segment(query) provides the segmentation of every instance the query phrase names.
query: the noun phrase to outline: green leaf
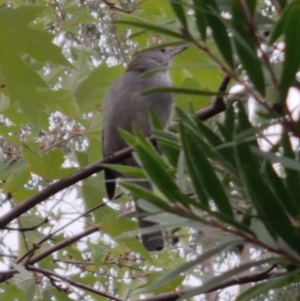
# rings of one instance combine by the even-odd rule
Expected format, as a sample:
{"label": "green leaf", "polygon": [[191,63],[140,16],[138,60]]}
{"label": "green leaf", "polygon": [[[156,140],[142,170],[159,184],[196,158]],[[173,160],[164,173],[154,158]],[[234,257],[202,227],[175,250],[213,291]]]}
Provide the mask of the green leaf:
{"label": "green leaf", "polygon": [[119,172],[124,175],[140,178],[144,178],[145,176],[145,175],[142,169],[137,167],[127,166],[115,164],[102,164],[103,167],[106,167],[110,169],[115,170]]}
{"label": "green leaf", "polygon": [[125,24],[136,27],[143,28],[147,30],[160,33],[165,35],[183,40],[185,40],[189,41],[190,39],[189,37],[183,34],[180,34],[176,32],[166,28],[162,26],[155,25],[148,23],[143,22],[127,21],[118,21],[115,23],[120,24]]}
{"label": "green leaf", "polygon": [[56,90],[52,90],[43,88],[39,90],[39,95],[45,106],[49,111],[59,111],[70,118],[78,116],[79,112],[79,108],[75,98],[71,93],[70,90],[64,89]]}
{"label": "green leaf", "polygon": [[93,70],[79,85],[76,89],[74,93],[81,113],[92,112],[96,107],[101,105],[104,98],[106,92],[108,88],[117,77],[121,75],[124,68],[120,66],[114,67],[109,68],[106,64],[102,64]]}
{"label": "green leaf", "polygon": [[171,5],[173,10],[177,17],[180,21],[184,27],[187,27],[187,22],[184,8],[181,0],[169,0],[170,5]]}
{"label": "green leaf", "polygon": [[243,0],[241,3],[245,6],[247,7],[247,12],[249,16],[250,17],[252,18],[254,16],[257,3],[257,0]]}
{"label": "green leaf", "polygon": [[226,249],[230,246],[230,247],[234,247],[236,245],[241,243],[243,241],[239,240],[235,239],[236,240],[231,240],[221,244],[216,247],[204,252],[203,254],[199,256],[195,259],[185,263],[169,271],[148,286],[143,290],[144,293],[148,293],[152,292],[157,288],[171,281],[175,278],[182,273],[184,273],[197,266],[204,262],[206,260]]}
{"label": "green leaf", "polygon": [[203,41],[207,40],[206,39],[206,33],[207,25],[204,12],[203,10],[204,4],[203,0],[193,0],[194,11],[196,20],[196,24],[199,32]]}
{"label": "green leaf", "polygon": [[224,22],[221,17],[221,14],[215,1],[216,0],[202,0],[204,7],[205,16],[208,24],[212,31],[213,37],[217,45],[220,52],[229,66],[234,69],[233,51],[232,50],[231,42],[228,35],[226,25],[225,27]]}
{"label": "green leaf", "polygon": [[293,283],[299,283],[300,279],[299,271],[295,271],[295,272],[284,275],[276,279],[268,279],[268,281],[262,283],[256,284],[240,294],[236,299],[236,301],[248,301],[252,300],[262,294],[264,294],[269,293],[269,292],[279,288],[289,286]]}
{"label": "green leaf", "polygon": [[[286,187],[293,201],[295,207],[297,207],[297,211],[296,211],[299,215],[300,209],[300,204],[299,202],[300,198],[299,193],[299,189],[300,171],[295,171],[295,169],[293,168],[285,168],[285,181]],[[295,159],[295,154],[292,148],[292,147],[289,135],[286,132],[282,137],[281,142],[283,149],[284,154],[287,158],[283,159],[291,158],[294,166],[299,166],[300,162],[299,161]]]}
{"label": "green leaf", "polygon": [[289,193],[284,184],[284,179],[279,177],[277,173],[275,172],[273,166],[269,163],[271,162],[265,162],[263,169],[263,173],[266,177],[266,181],[270,184],[267,186],[269,186],[273,193],[277,198],[283,208],[285,208],[286,212],[291,216],[298,216],[300,213],[297,207],[293,202],[293,201],[290,196]]}
{"label": "green leaf", "polygon": [[282,103],[285,102],[288,90],[295,79],[296,72],[297,72],[300,66],[300,55],[299,57],[300,49],[300,34],[299,36],[300,20],[299,16],[300,14],[300,4],[294,5],[292,9],[290,9],[287,15],[285,24],[284,33],[285,38],[284,59],[283,68],[280,81],[280,100]]}
{"label": "green leaf", "polygon": [[215,96],[222,96],[225,94],[221,94],[217,92],[214,92],[206,90],[192,89],[187,88],[169,87],[164,87],[160,88],[155,88],[144,90],[141,94],[141,95],[145,95],[157,93],[161,92],[162,93],[172,93],[188,95],[196,95]]}
{"label": "green leaf", "polygon": [[208,198],[200,199],[204,197],[204,190],[206,195],[213,200],[217,207],[219,212],[225,216],[233,219],[233,214],[228,197],[223,188],[212,167],[207,159],[203,153],[197,142],[197,138],[187,129],[182,127],[181,130],[181,134],[182,144],[184,148],[186,158],[193,181],[193,185],[195,190],[199,195],[199,201],[205,203],[203,204],[208,205]]}
{"label": "green leaf", "polygon": [[299,246],[296,242],[300,237],[300,233],[298,229],[293,227],[289,218],[281,204],[273,193],[263,180],[262,178],[257,176],[259,174],[259,170],[255,168],[255,165],[251,165],[246,154],[249,154],[249,150],[246,151],[246,145],[242,147],[240,146],[236,148],[236,155],[239,166],[240,175],[251,199],[263,222],[273,237],[279,236],[292,248],[298,252],[300,251]]}
{"label": "green leaf", "polygon": [[263,95],[265,95],[265,82],[263,74],[262,63],[259,58],[257,54],[256,47],[254,39],[249,31],[250,26],[247,24],[247,20],[242,9],[238,0],[232,0],[232,24],[234,32],[233,33],[234,40],[239,58],[249,77],[256,89]]}
{"label": "green leaf", "polygon": [[152,191],[145,189],[139,185],[130,183],[129,182],[121,181],[120,184],[122,186],[129,190],[132,194],[138,197],[148,201],[158,207],[168,212],[172,212],[172,208],[167,204],[159,197],[155,195]]}
{"label": "green leaf", "polygon": [[34,125],[38,125],[40,121],[39,118],[40,114],[43,110],[43,106],[37,93],[36,88],[46,86],[44,82],[23,58],[27,58],[27,61],[31,61],[31,58],[43,62],[49,62],[60,65],[70,66],[70,63],[62,56],[60,48],[52,43],[53,36],[45,31],[32,29],[27,25],[37,18],[44,9],[44,7],[32,6],[21,6],[15,9],[7,8],[0,8],[0,68],[4,78],[7,91],[11,101],[19,101],[23,112],[28,116]]}
{"label": "green leaf", "polygon": [[171,200],[178,202],[185,206],[191,206],[192,200],[183,194],[177,186],[172,178],[166,171],[158,157],[153,155],[140,146],[135,148],[135,149],[146,173],[149,177],[154,183],[161,191],[165,195]]}
{"label": "green leaf", "polygon": [[263,259],[258,261],[254,261],[248,262],[230,270],[229,271],[224,273],[219,276],[214,276],[209,280],[199,287],[197,287],[193,289],[188,290],[183,296],[180,297],[183,299],[189,299],[194,296],[199,295],[212,289],[215,287],[220,285],[228,280],[228,279],[235,278],[241,273],[246,270],[248,270],[251,268],[262,265],[262,264],[275,262],[279,259],[277,258],[266,258],[268,259]]}
{"label": "green leaf", "polygon": [[292,2],[287,6],[286,6],[284,10],[279,19],[275,24],[275,25],[269,37],[269,45],[271,45],[283,34],[287,18],[288,15],[291,10],[292,10],[295,3],[296,2]]}
{"label": "green leaf", "polygon": [[25,269],[23,266],[17,264],[12,261],[11,260],[11,264],[14,269],[18,271],[18,273],[13,276],[14,280],[15,283],[18,288],[24,290],[26,293],[26,299],[29,300],[33,300],[35,292],[36,286],[35,278],[33,274]]}

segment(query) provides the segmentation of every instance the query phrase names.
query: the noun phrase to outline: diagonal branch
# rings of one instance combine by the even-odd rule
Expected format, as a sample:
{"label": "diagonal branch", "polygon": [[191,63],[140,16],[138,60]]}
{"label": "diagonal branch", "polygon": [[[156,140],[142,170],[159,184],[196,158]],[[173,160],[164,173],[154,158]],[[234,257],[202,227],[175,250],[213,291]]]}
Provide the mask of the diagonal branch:
{"label": "diagonal branch", "polygon": [[60,275],[52,271],[32,266],[26,266],[27,269],[34,272],[42,274],[47,277],[50,278],[54,277],[59,279],[63,281],[64,282],[68,283],[73,286],[93,293],[97,295],[102,296],[108,299],[108,300],[123,301],[123,300],[119,298],[105,292],[97,290],[92,287],[83,284],[79,282],[73,280],[65,276]]}
{"label": "diagonal branch", "polygon": [[105,158],[97,161],[66,177],[58,181],[39,192],[21,203],[2,216],[0,222],[0,229],[3,229],[5,226],[18,217],[43,201],[61,191],[81,181],[102,170],[103,170],[102,163],[116,163],[131,156],[132,148],[128,147],[115,153],[107,159]]}

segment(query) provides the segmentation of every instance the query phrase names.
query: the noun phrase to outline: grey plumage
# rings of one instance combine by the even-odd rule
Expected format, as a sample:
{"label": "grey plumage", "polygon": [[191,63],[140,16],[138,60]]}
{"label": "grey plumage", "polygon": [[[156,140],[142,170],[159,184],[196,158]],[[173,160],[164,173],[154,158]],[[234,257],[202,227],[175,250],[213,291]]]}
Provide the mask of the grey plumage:
{"label": "grey plumage", "polygon": [[[127,145],[118,132],[118,128],[131,132],[136,125],[145,135],[151,134],[151,128],[149,116],[149,108],[151,107],[156,113],[165,127],[167,125],[171,117],[173,102],[173,97],[171,93],[158,93],[146,95],[141,95],[142,92],[148,89],[159,87],[168,87],[172,86],[168,69],[174,57],[187,48],[183,46],[178,47],[170,47],[141,53],[130,62],[125,73],[116,80],[110,87],[105,97],[103,111],[104,115],[103,136],[103,154],[106,156],[122,149],[126,147]],[[150,251],[160,250],[164,247],[164,243],[161,231],[142,235],[143,245]],[[106,188],[109,199],[113,198],[115,191],[115,184],[114,180],[120,175],[114,171],[105,169]],[[156,223],[147,221],[144,218],[146,214],[138,205],[136,199],[135,201],[140,229],[156,225]],[[132,157],[118,163],[126,165],[133,166],[137,165]],[[163,68],[148,75],[141,77],[142,73],[157,68]],[[136,182],[147,189],[151,189],[151,183],[142,182]]]}

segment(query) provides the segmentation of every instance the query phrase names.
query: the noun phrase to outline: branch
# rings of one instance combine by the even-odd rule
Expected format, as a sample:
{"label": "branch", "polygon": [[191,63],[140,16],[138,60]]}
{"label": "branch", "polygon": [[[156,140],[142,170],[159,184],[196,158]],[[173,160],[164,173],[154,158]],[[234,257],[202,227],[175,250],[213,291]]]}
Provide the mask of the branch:
{"label": "branch", "polygon": [[104,158],[93,163],[70,175],[58,181],[39,192],[21,203],[2,216],[0,222],[0,229],[2,229],[8,224],[15,219],[32,208],[48,198],[54,195],[58,192],[73,185],[82,180],[87,178],[97,172],[103,170],[102,163],[116,163],[121,161],[131,156],[132,148],[128,147],[113,154],[108,158]]}
{"label": "branch", "polygon": [[[288,273],[285,269],[284,271],[279,271],[271,273],[266,273],[266,271],[261,272],[253,273],[239,277],[235,277],[234,279],[230,280],[229,280],[210,289],[201,293],[202,294],[204,294],[229,287],[235,285],[239,285],[248,283],[252,282],[256,282],[264,280],[271,278],[276,278],[287,274]],[[190,291],[188,290],[183,290],[185,291],[180,291],[173,293],[169,293],[158,295],[151,297],[143,299],[143,301],[174,301],[178,299],[184,299],[184,295]],[[194,287],[193,290],[195,289]]]}
{"label": "branch", "polygon": [[231,79],[230,75],[225,75],[219,87],[218,91],[218,95],[222,95],[221,96],[217,96],[215,100],[212,104],[201,110],[197,112],[196,111],[196,116],[201,120],[203,121],[208,119],[218,114],[219,113],[224,112],[226,108],[226,105],[224,99],[224,93],[226,90]]}
{"label": "branch", "polygon": [[55,277],[75,287],[91,292],[109,299],[109,300],[122,301],[124,301],[123,300],[119,298],[102,291],[97,290],[92,287],[88,286],[70,279],[70,278],[63,276],[49,270],[39,268],[32,266],[26,266],[26,267],[28,270],[43,274],[44,275],[49,278]]}
{"label": "branch", "polygon": [[36,248],[36,246],[40,246],[42,244],[46,241],[50,239],[56,234],[62,230],[76,221],[78,221],[81,217],[85,217],[86,216],[95,210],[100,208],[106,205],[107,203],[108,202],[103,202],[103,203],[96,206],[81,214],[67,223],[63,225],[63,226],[50,233],[38,242],[30,249],[20,258],[18,259],[17,263],[20,263],[25,258],[33,254]]}
{"label": "branch", "polygon": [[[99,230],[99,228],[97,227],[92,227],[76,235],[66,239],[60,242],[49,248],[37,255],[32,257],[28,260],[26,264],[30,264],[30,265],[34,264],[48,256],[53,253],[67,246],[76,241],[81,239],[81,238],[93,233]],[[0,283],[5,281],[9,279],[13,274],[18,273],[18,271],[14,269],[9,269],[11,270],[0,272]],[[35,252],[32,248],[31,253]]]}
{"label": "branch", "polygon": [[66,239],[43,251],[37,255],[32,257],[28,260],[27,264],[33,264],[41,260],[55,252],[75,242],[80,239],[93,233],[98,231],[99,229],[99,227],[92,227],[86,230],[85,230],[78,234]]}

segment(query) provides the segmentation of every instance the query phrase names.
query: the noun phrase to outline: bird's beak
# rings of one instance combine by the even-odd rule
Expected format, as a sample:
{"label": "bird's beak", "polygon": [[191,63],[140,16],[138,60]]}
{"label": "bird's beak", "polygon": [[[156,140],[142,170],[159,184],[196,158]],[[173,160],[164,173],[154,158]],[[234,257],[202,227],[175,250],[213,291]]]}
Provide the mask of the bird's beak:
{"label": "bird's beak", "polygon": [[176,47],[168,47],[167,50],[172,58],[173,57],[174,57],[188,48],[187,46],[180,46]]}

